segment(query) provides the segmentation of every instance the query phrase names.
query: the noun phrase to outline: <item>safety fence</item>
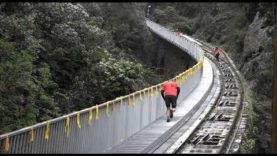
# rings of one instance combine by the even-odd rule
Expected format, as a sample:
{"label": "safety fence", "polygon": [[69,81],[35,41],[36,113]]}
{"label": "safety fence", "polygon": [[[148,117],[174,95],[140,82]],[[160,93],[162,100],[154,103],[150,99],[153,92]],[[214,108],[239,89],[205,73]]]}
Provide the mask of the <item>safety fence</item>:
{"label": "safety fence", "polygon": [[[162,98],[159,93],[162,83],[150,87],[115,99],[95,106],[50,120],[15,131],[1,135],[0,140],[1,153],[101,153],[106,152],[114,146],[120,143],[129,137],[165,114],[166,107]],[[146,19],[147,25],[152,31],[185,51],[195,59],[198,63],[191,68],[174,77],[179,85],[181,90],[177,103],[178,104],[196,87],[200,80],[202,75],[202,69],[204,58],[202,49],[196,44],[176,35],[165,28]]]}
{"label": "safety fence", "polygon": [[187,35],[178,35],[177,37],[176,33],[173,32],[164,27],[161,26],[150,20],[146,19],[146,23],[150,30],[154,32],[161,37],[166,40],[178,47],[184,51],[188,54],[194,59],[198,62],[199,62],[202,55],[202,50],[197,43],[197,41],[191,40],[193,39],[186,37],[182,37]]}

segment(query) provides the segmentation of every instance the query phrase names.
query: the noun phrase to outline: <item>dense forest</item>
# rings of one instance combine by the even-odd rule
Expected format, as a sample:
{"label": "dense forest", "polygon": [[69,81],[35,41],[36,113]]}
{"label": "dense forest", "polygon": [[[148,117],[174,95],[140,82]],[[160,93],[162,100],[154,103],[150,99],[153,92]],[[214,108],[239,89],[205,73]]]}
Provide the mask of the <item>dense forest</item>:
{"label": "dense forest", "polygon": [[226,51],[235,63],[237,67],[240,71],[246,82],[245,89],[245,93],[247,97],[246,101],[249,102],[248,121],[248,126],[246,131],[241,149],[241,153],[269,153],[271,150],[271,123],[272,113],[271,109],[272,103],[272,79],[273,75],[272,70],[273,63],[272,42],[273,20],[272,3],[217,3],[151,3],[150,18],[157,22],[174,30],[178,29],[182,32],[221,48]]}
{"label": "dense forest", "polygon": [[69,113],[76,111],[128,94],[132,92],[161,82],[172,75],[172,73],[159,75],[156,69],[158,65],[155,61],[155,53],[158,47],[155,39],[147,28],[144,21],[144,8],[145,4],[123,3],[34,3],[0,3],[0,99],[0,134],[14,130]]}
{"label": "dense forest", "polygon": [[[0,134],[14,130],[92,106],[161,82],[190,67],[194,63],[176,47],[170,45],[150,32],[145,24],[144,18],[147,13],[147,7],[151,4],[150,18],[156,22],[172,30],[178,29],[184,33],[217,46],[225,50],[235,63],[242,74],[247,84],[248,101],[253,110],[249,112],[249,121],[241,152],[250,153],[269,153],[271,137],[272,61],[272,28],[273,28],[271,3],[0,3],[0,112]],[[167,53],[174,50],[174,53]]]}

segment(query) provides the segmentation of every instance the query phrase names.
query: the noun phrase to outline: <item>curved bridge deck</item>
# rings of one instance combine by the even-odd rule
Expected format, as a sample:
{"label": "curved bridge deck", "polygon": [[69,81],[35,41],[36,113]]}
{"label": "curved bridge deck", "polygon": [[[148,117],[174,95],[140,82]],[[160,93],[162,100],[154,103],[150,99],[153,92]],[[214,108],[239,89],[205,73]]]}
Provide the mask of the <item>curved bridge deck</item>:
{"label": "curved bridge deck", "polygon": [[[167,123],[164,115],[143,129],[127,139],[125,141],[106,152],[109,153],[164,153],[168,149],[176,142],[178,138],[178,133],[176,137],[176,130],[183,128],[182,132],[179,132],[179,137],[185,133],[189,133],[189,128],[192,128],[192,125],[198,118],[204,110],[208,110],[212,107],[207,107],[208,103],[202,107],[203,101],[209,92],[212,86],[214,77],[213,70],[211,65],[209,61],[205,58],[203,68],[203,74],[199,84],[196,87],[185,99],[177,104],[177,108],[173,118],[170,122]],[[164,103],[161,103],[161,107],[165,107]],[[192,117],[196,112],[197,116]],[[171,138],[171,137],[175,134],[175,138]]]}
{"label": "curved bridge deck", "polygon": [[[175,33],[153,22],[146,19],[146,23],[150,30],[157,35],[178,47],[192,57],[198,63],[191,68],[175,77],[180,86],[181,90],[177,103],[177,109],[172,120],[168,124],[165,119],[165,105],[159,93],[159,87],[163,84],[158,84],[116,99],[73,113],[9,133],[0,136],[0,153],[177,153],[183,144],[188,144],[187,148],[184,153],[193,153],[190,151],[195,151],[195,153],[219,153],[225,144],[207,145],[203,148],[202,142],[210,139],[215,136],[210,137],[209,125],[214,124],[219,124],[221,129],[231,132],[230,129],[236,125],[234,121],[238,120],[237,115],[242,106],[241,89],[237,73],[233,64],[231,69],[228,59],[221,63],[215,62],[213,56],[209,55],[204,56],[203,49],[209,52],[209,47],[185,35],[176,37]],[[213,112],[211,117],[212,121],[205,124],[201,128],[201,123],[205,122],[210,112]],[[235,138],[231,135],[225,135],[222,140],[218,139],[223,143],[230,138]],[[225,122],[222,118],[231,114],[230,121]],[[205,132],[195,133],[200,128]],[[225,108],[218,111],[216,109],[221,107]],[[239,94],[239,96],[234,96],[234,94]],[[207,149],[214,148],[208,151]]]}

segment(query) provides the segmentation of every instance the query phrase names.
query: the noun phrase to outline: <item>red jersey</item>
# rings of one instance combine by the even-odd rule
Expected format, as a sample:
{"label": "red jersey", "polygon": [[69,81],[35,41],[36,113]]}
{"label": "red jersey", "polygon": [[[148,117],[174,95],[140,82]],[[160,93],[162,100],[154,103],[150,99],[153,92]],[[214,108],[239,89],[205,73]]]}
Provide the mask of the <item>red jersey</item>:
{"label": "red jersey", "polygon": [[164,95],[170,95],[177,96],[177,90],[178,84],[175,82],[166,82],[161,86],[161,90],[164,90]]}
{"label": "red jersey", "polygon": [[215,51],[215,54],[220,54],[220,51],[218,47]]}

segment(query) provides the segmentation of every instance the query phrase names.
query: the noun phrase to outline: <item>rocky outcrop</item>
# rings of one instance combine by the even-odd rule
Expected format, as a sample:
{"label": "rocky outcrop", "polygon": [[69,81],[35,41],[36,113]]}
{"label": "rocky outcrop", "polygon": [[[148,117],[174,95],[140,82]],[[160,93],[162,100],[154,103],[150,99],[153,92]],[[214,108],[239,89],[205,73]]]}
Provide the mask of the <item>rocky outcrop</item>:
{"label": "rocky outcrop", "polygon": [[[272,18],[272,3],[200,3],[187,3],[189,4],[175,3],[177,4],[172,4],[180,17],[174,17],[177,23],[185,19],[192,22],[190,32],[194,37],[220,47],[227,52],[247,81],[249,85],[248,87],[253,91],[253,96],[252,98],[254,110],[257,115],[254,118],[254,126],[252,134],[256,141],[255,153],[270,153],[271,129],[271,110],[272,88],[272,67],[273,63],[272,54],[272,27],[273,23]],[[182,29],[186,34],[186,31],[174,23],[170,22],[167,26],[174,26]],[[168,7],[161,5],[155,7],[161,10],[166,10]],[[157,18],[163,14],[158,14]]]}
{"label": "rocky outcrop", "polygon": [[218,9],[222,11],[213,17],[210,15],[205,15],[202,19],[199,28],[195,33],[194,36],[201,38],[211,43],[224,49],[229,54],[236,64],[240,71],[244,76],[253,92],[253,104],[254,110],[257,115],[254,121],[254,130],[253,134],[256,138],[256,147],[255,151],[258,153],[270,153],[271,141],[271,110],[272,88],[272,66],[273,62],[272,55],[272,38],[271,36],[273,27],[272,26],[268,15],[269,13],[265,11],[265,5],[259,4],[254,6],[247,5],[243,8],[247,8],[250,10],[234,9],[230,12],[224,12],[224,9]]}
{"label": "rocky outcrop", "polygon": [[272,97],[271,91],[272,79],[272,73],[271,75],[272,67],[272,39],[271,35],[273,27],[271,26],[265,26],[264,22],[265,23],[268,18],[261,16],[259,12],[258,12],[255,17],[252,23],[250,24],[244,40],[243,52],[239,61],[239,66],[241,71],[244,75],[246,79],[250,81],[252,85],[254,90],[259,93],[270,98]]}
{"label": "rocky outcrop", "polygon": [[257,128],[257,131],[254,133],[258,136],[257,141],[259,147],[258,150],[259,153],[269,153],[271,145],[271,116],[272,116],[271,112],[272,86],[272,67],[273,63],[272,42],[272,35],[271,37],[273,27],[265,24],[268,19],[264,16],[260,16],[262,15],[258,11],[252,23],[250,24],[244,40],[243,52],[240,59],[239,63],[240,70],[248,81],[252,90],[255,92],[254,104],[254,108],[255,112],[259,115],[254,124]]}

